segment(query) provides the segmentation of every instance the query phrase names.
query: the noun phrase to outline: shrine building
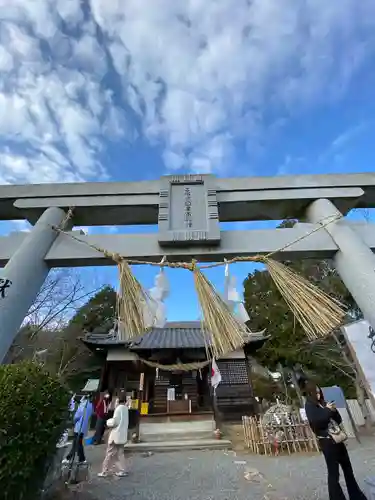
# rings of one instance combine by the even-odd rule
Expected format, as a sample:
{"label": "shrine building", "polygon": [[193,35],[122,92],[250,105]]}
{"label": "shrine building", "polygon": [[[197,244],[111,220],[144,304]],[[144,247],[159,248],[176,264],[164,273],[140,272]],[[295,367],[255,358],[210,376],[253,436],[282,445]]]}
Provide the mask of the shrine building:
{"label": "shrine building", "polygon": [[[113,329],[107,332],[90,332],[82,339],[85,345],[102,360],[102,370],[99,387],[99,391],[108,391],[114,395],[123,390],[134,399],[140,394],[142,399],[142,416],[152,418],[169,416],[175,419],[196,418],[213,415],[213,400],[210,380],[211,364],[207,362],[205,338],[199,320],[186,322],[168,322],[164,328],[155,328],[130,342],[119,341],[117,334]],[[243,415],[252,415],[256,413],[256,402],[252,391],[251,372],[251,356],[266,342],[266,337],[261,333],[249,333],[242,348],[225,356],[217,361],[222,380],[216,391],[216,409],[224,421],[240,421]],[[170,371],[162,370],[161,365],[184,364],[189,363],[198,368],[185,371],[177,368]]]}

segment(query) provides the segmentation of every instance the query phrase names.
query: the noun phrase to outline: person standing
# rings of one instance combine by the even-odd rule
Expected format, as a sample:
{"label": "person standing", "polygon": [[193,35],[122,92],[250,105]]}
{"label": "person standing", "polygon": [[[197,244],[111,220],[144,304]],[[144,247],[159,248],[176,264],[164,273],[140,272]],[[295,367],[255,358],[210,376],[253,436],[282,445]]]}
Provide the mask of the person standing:
{"label": "person standing", "polygon": [[[57,445],[57,448],[63,448],[68,446],[69,433],[69,429],[66,429],[63,433]],[[70,420],[73,420],[74,415],[75,411],[75,394],[73,394],[69,403],[68,407],[70,416]]]}
{"label": "person standing", "polygon": [[95,413],[97,418],[95,430],[95,434],[93,438],[93,445],[97,445],[101,444],[105,430],[106,424],[108,417],[108,413],[110,405],[110,393],[105,393],[100,399],[95,409]]}
{"label": "person standing", "polygon": [[328,403],[324,401],[324,397],[321,389],[313,383],[307,383],[305,387],[306,402],[305,406],[306,416],[309,422],[311,428],[317,437],[320,449],[324,456],[326,462],[328,475],[328,491],[330,500],[346,500],[339,481],[340,474],[339,467],[341,466],[344,476],[350,500],[367,500],[365,495],[361,490],[355,478],[348,452],[344,441],[346,435],[340,434],[343,437],[334,439],[331,432],[332,425],[341,426],[342,419],[333,402]]}
{"label": "person standing", "polygon": [[84,451],[83,442],[84,437],[87,435],[89,428],[90,422],[93,412],[92,396],[90,395],[80,404],[74,416],[74,436],[72,446],[70,451],[66,457],[63,461],[63,463],[68,463],[73,460],[76,453],[77,453],[79,463],[82,464],[86,463],[86,459]]}
{"label": "person standing", "polygon": [[126,400],[126,396],[123,392],[118,399],[118,404],[115,409],[113,418],[107,421],[107,425],[111,430],[108,439],[108,445],[102,467],[102,471],[97,475],[100,477],[106,477],[109,473],[109,471],[114,465],[117,469],[116,476],[123,477],[128,475],[127,465],[124,454],[124,447],[128,439],[129,409]]}

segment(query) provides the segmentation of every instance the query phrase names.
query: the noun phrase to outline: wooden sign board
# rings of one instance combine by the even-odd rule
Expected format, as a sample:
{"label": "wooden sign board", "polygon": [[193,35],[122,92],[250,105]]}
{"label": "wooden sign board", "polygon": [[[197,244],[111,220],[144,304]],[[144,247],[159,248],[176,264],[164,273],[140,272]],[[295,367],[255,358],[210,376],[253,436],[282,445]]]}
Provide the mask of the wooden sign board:
{"label": "wooden sign board", "polygon": [[142,391],[143,391],[144,385],[144,373],[141,373],[140,375],[139,390]]}

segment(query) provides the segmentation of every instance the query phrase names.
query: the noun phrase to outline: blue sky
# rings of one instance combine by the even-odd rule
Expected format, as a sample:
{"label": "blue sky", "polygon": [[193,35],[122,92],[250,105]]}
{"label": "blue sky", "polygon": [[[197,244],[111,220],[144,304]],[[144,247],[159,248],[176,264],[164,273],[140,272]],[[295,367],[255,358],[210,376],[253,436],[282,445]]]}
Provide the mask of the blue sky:
{"label": "blue sky", "polygon": [[[311,173],[371,172],[374,164],[375,5],[372,0],[228,0],[41,0],[34,2],[19,0],[0,0],[0,184],[23,183],[154,179],[164,174],[193,172],[212,173],[220,176],[285,175]],[[190,274],[173,271],[170,275],[172,289],[168,304],[169,319],[191,319],[199,315]],[[89,284],[95,274],[96,282],[115,282],[114,269],[88,270],[81,271]],[[135,271],[146,287],[151,286],[154,272],[146,268]],[[27,228],[23,224],[1,223],[1,233]],[[219,288],[223,286],[223,270],[217,270],[209,275]],[[241,282],[250,268],[244,264],[233,269]],[[118,231],[114,227],[100,231]]]}

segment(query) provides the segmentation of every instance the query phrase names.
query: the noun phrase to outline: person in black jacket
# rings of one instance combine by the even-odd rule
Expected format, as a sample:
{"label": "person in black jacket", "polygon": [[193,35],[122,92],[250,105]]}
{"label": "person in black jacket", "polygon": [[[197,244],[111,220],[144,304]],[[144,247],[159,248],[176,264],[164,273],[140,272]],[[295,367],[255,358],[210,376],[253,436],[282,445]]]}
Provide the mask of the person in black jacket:
{"label": "person in black jacket", "polygon": [[326,461],[328,473],[328,488],[330,500],[347,500],[339,483],[340,472],[338,467],[341,466],[344,476],[350,500],[366,500],[366,497],[359,487],[354,475],[352,467],[346,446],[343,442],[337,443],[329,436],[329,425],[332,419],[339,425],[342,423],[342,419],[336,408],[334,403],[326,403],[321,389],[310,382],[305,387],[306,402],[305,406],[306,416],[309,422],[311,428],[318,438],[318,443]]}

